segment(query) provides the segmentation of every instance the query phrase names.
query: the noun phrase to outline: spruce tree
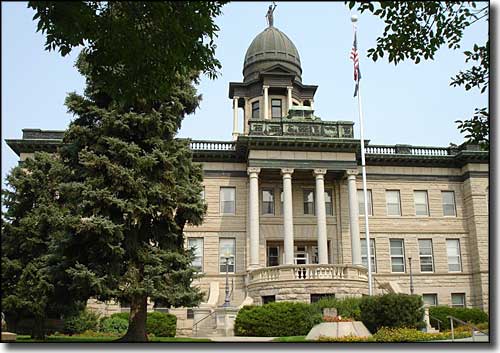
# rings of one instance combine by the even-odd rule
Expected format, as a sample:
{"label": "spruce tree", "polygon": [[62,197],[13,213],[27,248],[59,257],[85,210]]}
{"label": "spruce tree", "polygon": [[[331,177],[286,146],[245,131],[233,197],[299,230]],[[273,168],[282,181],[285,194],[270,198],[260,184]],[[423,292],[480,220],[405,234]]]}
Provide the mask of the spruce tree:
{"label": "spruce tree", "polygon": [[80,219],[73,232],[67,234],[59,249],[70,262],[66,264],[67,270],[81,295],[102,300],[113,300],[130,302],[129,328],[122,341],[146,341],[146,321],[147,299],[159,300],[172,306],[192,306],[198,304],[202,296],[198,289],[191,286],[195,271],[191,264],[193,254],[184,247],[183,228],[188,223],[196,225],[201,223],[205,208],[201,195],[202,167],[193,163],[189,140],[175,138],[184,116],[193,112],[200,100],[192,83],[196,75],[184,77],[178,75],[170,95],[163,100],[149,103],[146,96],[125,107],[100,90],[99,82],[94,82],[83,53],[78,62],[79,71],[88,79],[84,97],[74,93],[67,96],[66,105],[75,118],[64,137],[61,153],[62,162],[71,172],[71,178],[62,185],[61,191],[65,199],[70,201],[71,212]]}
{"label": "spruce tree", "polygon": [[2,199],[6,211],[2,216],[2,310],[6,315],[10,327],[15,330],[19,319],[31,319],[34,323],[31,337],[42,340],[45,336],[44,323],[48,317],[58,318],[82,307],[82,302],[74,293],[70,293],[69,278],[61,267],[61,259],[52,251],[59,242],[60,236],[66,233],[73,218],[65,207],[59,193],[60,183],[68,173],[56,156],[46,153],[35,153],[35,159],[28,159],[11,171],[7,177],[7,188],[3,190]]}

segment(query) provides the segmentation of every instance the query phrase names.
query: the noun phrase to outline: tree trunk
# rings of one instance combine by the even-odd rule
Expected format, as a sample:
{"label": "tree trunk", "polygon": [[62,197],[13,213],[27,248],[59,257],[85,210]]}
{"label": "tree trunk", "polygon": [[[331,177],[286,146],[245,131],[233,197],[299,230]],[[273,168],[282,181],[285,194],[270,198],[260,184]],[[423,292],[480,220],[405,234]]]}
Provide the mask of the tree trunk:
{"label": "tree trunk", "polygon": [[145,295],[143,296],[136,296],[132,298],[130,306],[129,325],[128,329],[125,335],[117,341],[124,342],[147,342],[148,340],[146,332],[147,304],[147,296]]}
{"label": "tree trunk", "polygon": [[45,340],[45,319],[44,317],[40,318],[39,317],[34,319],[34,323],[31,337],[36,340]]}

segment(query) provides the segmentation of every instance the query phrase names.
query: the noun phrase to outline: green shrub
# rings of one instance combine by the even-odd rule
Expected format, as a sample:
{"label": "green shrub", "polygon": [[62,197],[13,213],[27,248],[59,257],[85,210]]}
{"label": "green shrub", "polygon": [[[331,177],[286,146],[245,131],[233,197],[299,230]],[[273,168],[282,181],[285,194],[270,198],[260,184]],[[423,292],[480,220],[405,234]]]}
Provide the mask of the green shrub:
{"label": "green shrub", "polygon": [[159,312],[152,312],[147,314],[147,321],[146,328],[148,334],[152,334],[157,337],[175,337],[176,331],[176,325],[177,317],[171,314]]}
{"label": "green shrub", "polygon": [[315,307],[322,313],[323,309],[330,308],[337,308],[337,315],[348,318],[351,318],[356,321],[359,321],[361,317],[360,305],[362,298],[354,297],[348,297],[341,299],[337,299],[333,297],[328,297],[319,300],[311,305]]}
{"label": "green shrub", "polygon": [[[463,321],[468,322],[475,324],[483,323],[488,321],[488,315],[483,311],[477,308],[455,308],[444,306],[437,306],[435,307],[430,307],[429,311],[431,324],[434,327],[438,327],[437,323],[438,322],[431,317],[437,318],[443,322],[439,324],[441,329],[450,329],[450,319],[447,318],[447,316],[453,316]],[[454,321],[454,326],[461,326],[458,322]]]}
{"label": "green shrub", "polygon": [[309,304],[289,302],[274,302],[259,306],[246,306],[241,309],[236,317],[234,330],[236,336],[258,336],[269,337],[296,336],[307,335],[313,326],[321,322],[321,315],[315,307]]}
{"label": "green shrub", "polygon": [[85,309],[76,315],[67,318],[64,323],[63,332],[69,334],[76,334],[81,333],[88,330],[93,331],[97,331],[99,324],[99,314]]}
{"label": "green shrub", "polygon": [[[159,312],[148,312],[147,315],[146,330],[147,334],[152,334],[157,337],[175,337],[177,317],[171,314]],[[128,329],[129,313],[127,312],[112,314],[109,318],[117,319],[126,320]]]}
{"label": "green shrub", "polygon": [[360,304],[361,315],[361,320],[372,334],[382,327],[395,328],[402,327],[419,329],[425,327],[423,319],[424,314],[422,297],[418,295],[394,294],[388,294],[380,296],[369,296],[363,297]]}
{"label": "green shrub", "polygon": [[112,317],[107,317],[101,320],[100,326],[100,330],[99,331],[104,333],[123,334],[127,331],[128,327],[128,320],[121,317],[114,317],[110,316]]}

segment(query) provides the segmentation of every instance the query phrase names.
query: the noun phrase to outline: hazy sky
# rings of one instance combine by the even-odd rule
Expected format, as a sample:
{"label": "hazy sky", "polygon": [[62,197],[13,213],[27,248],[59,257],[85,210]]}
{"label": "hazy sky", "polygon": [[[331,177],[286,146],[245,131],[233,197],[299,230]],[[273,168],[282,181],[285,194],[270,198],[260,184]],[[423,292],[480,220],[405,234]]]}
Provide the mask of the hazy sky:
{"label": "hazy sky", "polygon": [[[487,22],[478,23],[466,31],[461,50],[440,49],[434,60],[415,65],[409,62],[395,66],[384,61],[373,62],[365,56],[366,50],[374,45],[377,36],[383,32],[383,23],[369,15],[359,15],[358,47],[361,53],[362,93],[365,118],[365,137],[373,144],[401,144],[447,146],[450,142],[461,143],[463,139],[453,121],[470,117],[476,107],[487,107],[487,95],[449,86],[450,77],[465,67],[463,51],[471,48],[474,43],[484,43],[488,35]],[[72,118],[66,111],[64,100],[67,93],[72,91],[83,92],[84,81],[73,66],[77,52],[63,58],[55,52],[45,52],[44,47],[45,36],[36,32],[36,24],[32,20],[34,12],[23,3],[2,3],[2,182],[9,170],[17,164],[18,157],[5,143],[5,138],[21,138],[23,128],[66,129]],[[359,138],[357,107],[353,94],[353,70],[349,55],[353,38],[350,12],[343,2],[278,2],[274,24],[292,40],[298,49],[303,69],[302,80],[304,84],[318,85],[315,101],[316,114],[325,120],[350,120],[355,122],[355,134]],[[253,38],[266,27],[265,15],[268,3],[245,2],[227,4],[217,22],[220,27],[216,55],[222,64],[221,76],[216,80],[202,79],[198,89],[204,98],[198,111],[185,119],[179,136],[197,139],[230,140],[232,129],[232,104],[228,97],[229,81],[241,82],[244,55]]]}

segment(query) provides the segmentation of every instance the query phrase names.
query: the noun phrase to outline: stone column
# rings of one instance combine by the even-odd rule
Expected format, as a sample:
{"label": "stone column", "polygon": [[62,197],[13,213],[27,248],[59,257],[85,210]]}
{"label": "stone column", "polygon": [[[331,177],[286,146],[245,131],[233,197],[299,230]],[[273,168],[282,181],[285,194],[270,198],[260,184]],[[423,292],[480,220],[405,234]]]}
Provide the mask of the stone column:
{"label": "stone column", "polygon": [[292,106],[293,102],[292,101],[292,92],[293,88],[292,86],[288,86],[287,89],[287,110],[289,111]]}
{"label": "stone column", "polygon": [[263,87],[264,91],[264,95],[263,110],[264,115],[263,116],[264,119],[268,119],[269,114],[268,98],[268,90],[269,86],[268,85],[264,85]]}
{"label": "stone column", "polygon": [[311,110],[312,109],[314,109],[314,102],[311,98],[310,103]]}
{"label": "stone column", "polygon": [[244,125],[243,130],[245,135],[247,135],[249,132],[249,123],[248,121],[251,115],[249,113],[249,107],[248,98],[245,97],[244,100]]}
{"label": "stone column", "polygon": [[318,239],[318,250],[319,264],[328,264],[327,236],[326,221],[326,215],[324,189],[324,176],[326,173],[326,169],[314,169],[313,175],[315,176],[316,182],[316,213],[317,217]]}
{"label": "stone column", "polygon": [[287,168],[283,168],[281,171],[283,178],[283,203],[284,233],[284,249],[285,255],[284,264],[293,264],[294,260],[293,219],[292,189],[292,185],[291,180],[294,169]]}
{"label": "stone column", "polygon": [[238,101],[239,97],[235,96],[233,99],[233,132],[232,134],[233,140],[236,140],[238,135]]}
{"label": "stone column", "polygon": [[260,168],[250,167],[246,170],[249,176],[249,222],[250,244],[250,259],[249,268],[254,269],[260,267],[259,260],[259,198],[258,175],[260,172]]}
{"label": "stone column", "polygon": [[362,265],[361,254],[361,247],[359,229],[359,215],[357,195],[356,178],[358,171],[354,169],[352,170],[348,170],[346,171],[348,182],[349,215],[350,219],[350,224],[352,259],[352,265]]}

